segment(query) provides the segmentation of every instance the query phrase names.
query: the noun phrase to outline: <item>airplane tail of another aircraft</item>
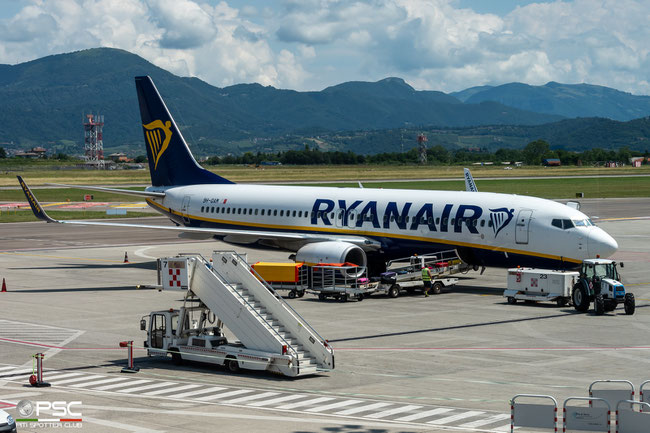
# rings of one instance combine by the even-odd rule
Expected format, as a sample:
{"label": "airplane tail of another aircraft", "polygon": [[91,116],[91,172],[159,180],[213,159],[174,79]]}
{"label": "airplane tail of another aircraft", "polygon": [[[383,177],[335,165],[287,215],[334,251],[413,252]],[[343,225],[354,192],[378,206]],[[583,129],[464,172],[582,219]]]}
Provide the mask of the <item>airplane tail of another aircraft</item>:
{"label": "airplane tail of another aircraft", "polygon": [[189,148],[156,88],[150,76],[135,77],[136,86],[152,184],[154,186],[178,186],[196,184],[228,184],[232,182],[201,167],[196,161],[191,153]]}

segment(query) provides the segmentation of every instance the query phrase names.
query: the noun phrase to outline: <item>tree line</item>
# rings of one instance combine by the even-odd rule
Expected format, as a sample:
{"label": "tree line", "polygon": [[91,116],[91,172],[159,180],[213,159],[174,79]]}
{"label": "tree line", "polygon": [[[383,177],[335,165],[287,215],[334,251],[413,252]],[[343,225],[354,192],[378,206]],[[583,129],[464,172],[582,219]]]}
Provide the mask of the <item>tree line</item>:
{"label": "tree line", "polygon": [[[626,147],[615,150],[595,148],[580,152],[561,149],[551,149],[549,144],[543,140],[536,140],[529,143],[522,149],[502,148],[490,153],[486,148],[470,150],[464,149],[449,150],[439,144],[427,148],[427,165],[451,165],[480,162],[509,163],[522,162],[528,165],[540,165],[544,159],[559,159],[562,165],[592,164],[610,161],[628,163],[631,157],[642,156],[646,157],[650,156],[647,150],[645,152],[633,151]],[[206,160],[207,165],[234,164],[259,165],[263,164],[306,165],[347,165],[370,164],[400,164],[407,165],[420,163],[418,149],[414,148],[404,152],[393,152],[368,155],[358,154],[351,151],[324,151],[306,146],[304,150],[291,150],[277,153],[247,152],[242,155],[212,156]]]}

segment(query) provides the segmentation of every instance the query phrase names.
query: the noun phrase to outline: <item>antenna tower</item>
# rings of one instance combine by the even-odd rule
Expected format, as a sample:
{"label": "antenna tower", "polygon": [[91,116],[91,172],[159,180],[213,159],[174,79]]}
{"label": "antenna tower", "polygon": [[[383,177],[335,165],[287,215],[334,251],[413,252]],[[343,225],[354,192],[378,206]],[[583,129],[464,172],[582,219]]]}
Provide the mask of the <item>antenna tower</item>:
{"label": "antenna tower", "polygon": [[98,169],[105,169],[105,164],[103,150],[103,134],[104,116],[99,114],[86,114],[85,119],[83,123],[84,127],[84,145],[86,164],[94,167]]}
{"label": "antenna tower", "polygon": [[417,138],[418,142],[418,146],[419,160],[420,164],[426,164],[427,162],[427,147],[426,145],[427,139],[426,135],[422,134],[419,134]]}

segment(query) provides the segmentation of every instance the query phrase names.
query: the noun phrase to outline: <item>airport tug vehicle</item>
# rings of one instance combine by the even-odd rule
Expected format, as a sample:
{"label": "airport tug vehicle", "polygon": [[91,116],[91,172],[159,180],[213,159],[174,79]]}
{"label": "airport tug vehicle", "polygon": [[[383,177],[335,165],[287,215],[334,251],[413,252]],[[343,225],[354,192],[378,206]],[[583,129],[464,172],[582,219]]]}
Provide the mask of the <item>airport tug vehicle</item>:
{"label": "airport tug vehicle", "polygon": [[264,370],[292,377],[313,374],[335,368],[333,350],[325,340],[263,280],[255,272],[242,257],[233,252],[215,252],[211,262],[196,254],[159,259],[159,280],[162,279],[161,290],[186,290],[182,307],[152,312],[140,320],[140,329],[148,332],[144,345],[149,356],[170,356],[179,365],[187,360],[223,366],[235,373],[241,369]]}
{"label": "airport tug vehicle", "polygon": [[582,263],[578,282],[573,286],[572,298],[575,310],[582,312],[586,312],[589,308],[591,302],[594,302],[594,314],[601,315],[608,311],[614,311],[618,305],[622,303],[626,314],[631,316],[635,311],[635,296],[631,293],[626,293],[624,285],[620,281],[620,277],[618,271],[616,262],[608,259],[595,258],[597,259],[585,259]]}

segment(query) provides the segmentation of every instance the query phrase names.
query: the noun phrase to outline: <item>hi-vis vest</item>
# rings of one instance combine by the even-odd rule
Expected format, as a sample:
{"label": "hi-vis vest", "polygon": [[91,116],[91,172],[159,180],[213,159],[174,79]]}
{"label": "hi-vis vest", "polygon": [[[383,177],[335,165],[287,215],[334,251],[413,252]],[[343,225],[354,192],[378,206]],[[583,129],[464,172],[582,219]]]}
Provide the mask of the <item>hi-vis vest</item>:
{"label": "hi-vis vest", "polygon": [[428,268],[427,267],[423,267],[425,268],[422,268],[422,280],[425,281],[431,281],[431,276]]}

